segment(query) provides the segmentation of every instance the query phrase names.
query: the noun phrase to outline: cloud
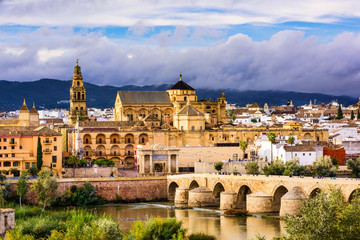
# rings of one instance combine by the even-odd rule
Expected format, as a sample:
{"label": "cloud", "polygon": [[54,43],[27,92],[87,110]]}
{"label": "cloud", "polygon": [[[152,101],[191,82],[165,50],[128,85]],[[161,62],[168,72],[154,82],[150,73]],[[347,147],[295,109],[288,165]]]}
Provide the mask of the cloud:
{"label": "cloud", "polygon": [[137,36],[142,36],[149,32],[149,28],[141,21],[137,22],[137,23],[133,25],[128,28],[128,31]]}
{"label": "cloud", "polygon": [[105,0],[80,0],[76,1],[70,0],[55,1],[47,0],[30,1],[16,0],[0,1],[0,25],[57,26],[134,26],[134,34],[141,34],[146,30],[137,24],[142,23],[146,26],[194,26],[229,25],[249,23],[279,23],[290,21],[319,22],[323,23],[336,22],[343,18],[349,18],[360,17],[360,5],[357,0],[304,0],[300,1],[276,0],[270,1],[260,0],[244,1],[222,0],[185,0],[179,1],[157,0],[137,0],[127,1]]}
{"label": "cloud", "polygon": [[52,29],[44,28],[28,33],[20,33],[19,42],[0,42],[0,65],[1,79],[17,81],[28,81],[43,78],[71,79],[75,60],[79,57],[85,81],[102,85],[113,85],[120,86],[130,84],[144,85],[149,84],[172,84],[177,81],[179,72],[183,73],[183,80],[195,88],[245,89],[263,90],[267,89],[330,93],[339,95],[344,94],[358,96],[358,91],[360,79],[360,35],[352,33],[342,33],[328,43],[319,43],[315,36],[306,37],[302,31],[282,31],[275,34],[267,41],[257,42],[243,34],[236,34],[223,41],[206,46],[176,49],[170,47],[173,40],[192,35],[185,28],[180,27],[176,35],[171,31],[160,33],[157,40],[161,44],[155,45],[139,45],[120,43],[108,38],[101,33],[83,33],[71,31],[67,28],[60,28]]}

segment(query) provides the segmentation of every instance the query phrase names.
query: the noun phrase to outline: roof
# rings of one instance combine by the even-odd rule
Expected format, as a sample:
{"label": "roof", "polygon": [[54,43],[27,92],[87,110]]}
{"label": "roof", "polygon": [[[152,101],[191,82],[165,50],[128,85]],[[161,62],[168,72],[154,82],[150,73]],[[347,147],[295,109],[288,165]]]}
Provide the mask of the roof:
{"label": "roof", "polygon": [[315,152],[315,148],[314,150],[313,146],[307,145],[296,145],[294,146],[284,146],[284,150],[290,152]]}
{"label": "roof", "polygon": [[84,132],[118,132],[119,130],[115,128],[83,128],[85,129],[81,130],[82,134]]}
{"label": "roof", "polygon": [[302,125],[300,123],[293,121],[289,121],[291,122],[287,122],[282,126],[290,126],[294,124],[298,125]]}
{"label": "roof", "polygon": [[183,81],[182,80],[181,76],[182,77],[180,74],[180,80],[170,88],[167,90],[196,90],[194,89]]}
{"label": "roof", "polygon": [[83,122],[79,122],[80,127],[89,128],[116,128],[120,127],[123,128],[130,127],[134,126],[137,122],[131,121],[103,121],[95,122],[97,121],[91,122],[81,121]]}
{"label": "roof", "polygon": [[204,114],[191,105],[187,105],[181,109],[177,114],[178,115],[196,116],[204,116]]}
{"label": "roof", "polygon": [[118,91],[118,95],[122,104],[171,104],[170,98],[167,92],[159,91]]}
{"label": "roof", "polygon": [[261,107],[257,104],[259,103],[254,102],[256,103],[251,104],[248,108],[259,108]]}
{"label": "roof", "polygon": [[157,118],[154,114],[151,114],[147,116],[147,117],[143,120],[147,122],[154,121],[159,121],[161,120]]}
{"label": "roof", "polygon": [[61,134],[60,133],[45,126],[42,126],[40,127],[0,127],[0,136],[61,136]]}
{"label": "roof", "polygon": [[28,107],[26,105],[22,105],[22,108],[21,106],[20,111],[29,111]]}

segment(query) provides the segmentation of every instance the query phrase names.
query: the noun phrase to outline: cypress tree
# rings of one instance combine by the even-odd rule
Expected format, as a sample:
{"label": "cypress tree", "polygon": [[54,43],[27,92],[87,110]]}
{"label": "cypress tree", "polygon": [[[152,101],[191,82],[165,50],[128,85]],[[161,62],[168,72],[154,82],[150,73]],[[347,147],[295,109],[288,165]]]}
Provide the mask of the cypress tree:
{"label": "cypress tree", "polygon": [[354,120],[355,118],[355,116],[353,110],[351,112],[351,120]]}
{"label": "cypress tree", "polygon": [[37,152],[37,162],[36,166],[38,171],[42,171],[41,170],[43,163],[42,147],[40,137],[38,137]]}
{"label": "cypress tree", "polygon": [[358,109],[357,114],[357,119],[360,119],[360,111]]}
{"label": "cypress tree", "polygon": [[338,113],[336,119],[342,119],[343,117],[342,108],[341,110],[341,105],[339,105],[338,109]]}

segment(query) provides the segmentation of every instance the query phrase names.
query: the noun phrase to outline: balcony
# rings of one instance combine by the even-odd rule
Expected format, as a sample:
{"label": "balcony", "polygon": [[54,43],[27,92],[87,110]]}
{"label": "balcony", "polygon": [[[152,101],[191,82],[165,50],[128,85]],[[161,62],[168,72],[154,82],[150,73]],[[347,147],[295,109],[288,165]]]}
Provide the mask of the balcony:
{"label": "balcony", "polygon": [[117,152],[116,153],[112,152],[114,153],[110,153],[110,156],[121,156],[121,154]]}
{"label": "balcony", "polygon": [[92,144],[92,143],[91,139],[90,142],[87,138],[84,142],[84,144]]}
{"label": "balcony", "polygon": [[12,140],[9,142],[9,145],[16,145],[18,143],[16,141]]}
{"label": "balcony", "polygon": [[47,154],[51,154],[52,152],[52,150],[48,149],[43,149],[43,153]]}
{"label": "balcony", "polygon": [[106,154],[107,153],[101,152],[97,152],[93,155],[98,156],[104,156],[105,158]]}
{"label": "balcony", "polygon": [[120,141],[111,141],[111,144],[120,144]]}
{"label": "balcony", "polygon": [[46,144],[51,144],[52,142],[52,140],[43,140],[43,143]]}
{"label": "balcony", "polygon": [[134,156],[134,153],[132,152],[130,153],[126,153],[125,156]]}
{"label": "balcony", "polygon": [[106,141],[104,140],[100,141],[96,141],[96,144],[106,144]]}

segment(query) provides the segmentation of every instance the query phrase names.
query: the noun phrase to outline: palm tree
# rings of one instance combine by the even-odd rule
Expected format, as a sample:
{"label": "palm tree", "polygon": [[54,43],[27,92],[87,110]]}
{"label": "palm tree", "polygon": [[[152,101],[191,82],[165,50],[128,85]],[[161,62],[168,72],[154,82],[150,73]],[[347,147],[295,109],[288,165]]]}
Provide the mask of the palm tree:
{"label": "palm tree", "polygon": [[73,167],[73,178],[75,175],[75,166],[77,167],[80,161],[80,160],[76,155],[72,155],[66,160],[66,164],[68,165],[72,165]]}
{"label": "palm tree", "polygon": [[245,152],[248,146],[248,142],[246,141],[240,141],[239,144],[239,146],[243,153],[243,157],[245,160]]}
{"label": "palm tree", "polygon": [[[291,147],[293,143],[294,145],[295,139],[293,136],[289,136],[287,140],[287,143],[291,145]],[[291,158],[293,158],[293,153],[291,150]]]}
{"label": "palm tree", "polygon": [[273,161],[272,146],[275,142],[276,140],[276,135],[274,133],[270,132],[267,136],[268,136],[268,141],[270,141],[271,145],[271,164]]}

